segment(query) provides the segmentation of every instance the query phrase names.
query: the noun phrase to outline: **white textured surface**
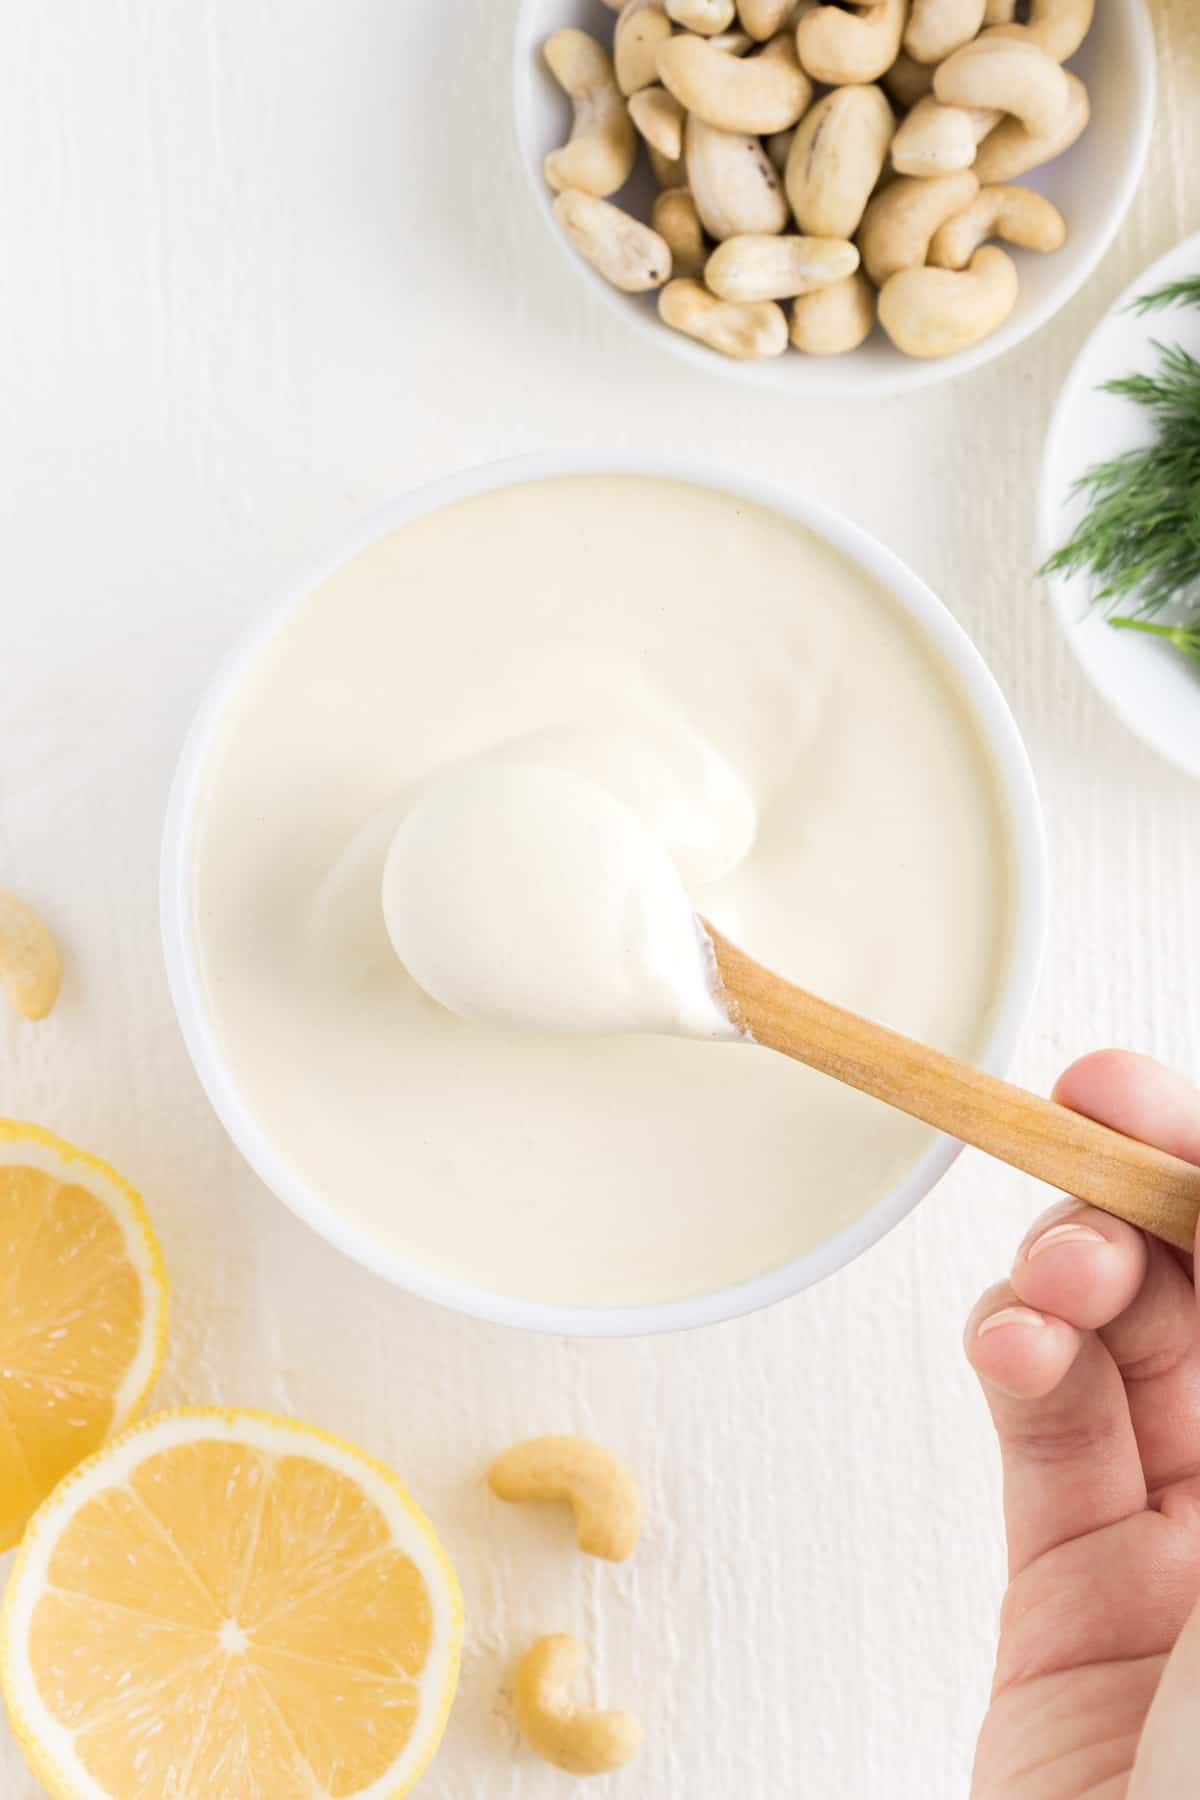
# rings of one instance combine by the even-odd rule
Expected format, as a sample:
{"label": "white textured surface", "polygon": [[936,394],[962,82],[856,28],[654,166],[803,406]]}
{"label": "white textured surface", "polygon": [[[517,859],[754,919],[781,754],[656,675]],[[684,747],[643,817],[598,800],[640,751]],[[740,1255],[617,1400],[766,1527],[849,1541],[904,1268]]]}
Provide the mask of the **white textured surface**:
{"label": "white textured surface", "polygon": [[[61,1009],[37,1031],[0,1014],[0,1111],[31,1115],[113,1159],[149,1196],[177,1285],[172,1348],[159,1399],[249,1401],[308,1415],[396,1463],[438,1520],[462,1568],[472,1620],[465,1678],[444,1753],[420,1790],[442,1800],[547,1800],[574,1787],[518,1750],[503,1687],[511,1655],[541,1630],[577,1628],[592,1646],[612,1697],[639,1705],[650,1727],[645,1760],[603,1791],[636,1799],[958,1800],[984,1695],[1001,1573],[996,1471],[985,1420],[958,1351],[961,1318],[1041,1198],[971,1155],[911,1222],[848,1274],[771,1314],[689,1340],[594,1346],[521,1338],[433,1313],[339,1259],[263,1192],[225,1143],[191,1077],[167,1002],[156,936],[156,838],[174,751],[207,673],[250,609],[334,528],[413,481],[467,461],[563,442],[700,450],[809,487],[884,537],[942,592],[990,657],[1026,731],[1048,806],[1056,897],[1052,956],[1019,1074],[1040,1085],[1085,1047],[1119,1040],[1196,1069],[1200,1059],[1199,792],[1126,737],[1085,689],[1032,578],[1035,476],[1046,415],[1079,338],[1130,274],[1194,224],[1200,192],[1200,26],[1191,0],[1159,0],[1164,92],[1157,143],[1134,215],[1088,292],[1032,344],[954,387],[872,408],[798,408],[660,358],[571,284],[517,174],[507,115],[510,0],[442,7],[401,0],[65,0],[8,12],[0,78],[0,332],[5,370],[0,429],[0,877],[44,901],[71,960]],[[591,1430],[625,1449],[645,1479],[651,1525],[635,1563],[619,1572],[580,1561],[563,1522],[497,1507],[479,1477],[489,1451],[532,1429]],[[0,1739],[0,1791],[10,1800],[36,1794],[12,1746]]]}

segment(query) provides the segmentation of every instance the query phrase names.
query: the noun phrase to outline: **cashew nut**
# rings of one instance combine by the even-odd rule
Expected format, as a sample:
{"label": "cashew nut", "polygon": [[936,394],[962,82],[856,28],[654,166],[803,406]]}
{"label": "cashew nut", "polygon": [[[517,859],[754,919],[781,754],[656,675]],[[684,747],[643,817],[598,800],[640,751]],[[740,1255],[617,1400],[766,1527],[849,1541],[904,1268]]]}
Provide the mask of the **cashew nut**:
{"label": "cashew nut", "polygon": [[800,231],[817,236],[850,238],[858,228],[883,166],[895,126],[890,104],[880,88],[870,85],[839,88],[814,105],[798,126],[786,165],[785,178],[787,196]]}
{"label": "cashew nut", "polygon": [[54,938],[40,915],[28,904],[7,890],[0,889],[0,978],[17,1013],[26,1020],[35,1021],[47,1016],[57,1000],[61,983],[61,962]]}
{"label": "cashew nut", "polygon": [[653,226],[671,249],[673,270],[679,276],[697,279],[701,277],[708,257],[708,248],[692,196],[686,188],[674,188],[661,193],[655,200],[653,211]]}
{"label": "cashew nut", "polygon": [[753,47],[754,41],[745,31],[737,29],[710,36],[707,40],[712,47],[728,54],[740,57]]}
{"label": "cashew nut", "polygon": [[672,161],[679,161],[683,152],[683,131],[686,115],[678,100],[661,85],[646,86],[629,98],[629,112],[639,132],[648,144]]}
{"label": "cashew nut", "polygon": [[904,50],[917,61],[926,64],[938,64],[953,52],[974,39],[982,27],[986,0],[912,0],[912,9],[903,39]]}
{"label": "cashew nut", "polygon": [[869,203],[857,239],[868,276],[879,286],[898,271],[923,265],[933,236],[943,223],[971,203],[980,188],[976,173],[970,170],[930,178],[897,177]]}
{"label": "cashew nut", "polygon": [[939,66],[934,81],[934,93],[943,104],[971,108],[986,108],[1013,115],[1031,134],[1045,135],[1059,128],[1068,111],[1069,99],[1066,76],[1056,61],[1034,43],[988,34],[958,49]]}
{"label": "cashew nut", "polygon": [[779,177],[757,136],[720,131],[693,115],[688,118],[685,133],[686,180],[705,230],[717,240],[748,233],[774,233],[784,230],[788,221],[788,206]]}
{"label": "cashew nut", "polygon": [[670,281],[659,293],[659,314],[664,323],[732,358],[740,360],[757,360],[782,354],[787,349],[788,329],[786,315],[776,303],[769,301],[750,304],[729,303],[717,299],[700,283],[686,279]]}
{"label": "cashew nut", "polygon": [[621,1710],[604,1711],[580,1705],[573,1699],[571,1689],[584,1668],[585,1657],[582,1645],[572,1636],[560,1634],[539,1640],[521,1661],[515,1675],[514,1700],[518,1724],[527,1743],[543,1759],[566,1772],[583,1776],[603,1774],[617,1770],[632,1760],[643,1745],[643,1729],[635,1714]]}
{"label": "cashew nut", "polygon": [[862,13],[849,13],[834,5],[822,5],[802,16],[796,29],[796,42],[801,65],[815,80],[835,86],[875,82],[896,62],[908,13],[908,0],[878,0]]}
{"label": "cashew nut", "polygon": [[896,347],[912,357],[928,359],[963,351],[993,333],[1009,317],[1018,297],[1018,277],[1014,262],[1003,250],[989,246],[977,251],[965,271],[926,267],[903,269],[886,280],[879,297],[879,319]]}
{"label": "cashew nut", "polygon": [[610,202],[576,190],[565,190],[556,199],[553,210],[566,236],[576,250],[614,286],[626,292],[645,292],[662,286],[672,275],[671,251],[661,235]]}
{"label": "cashew nut", "polygon": [[981,184],[991,185],[1009,182],[1053,159],[1065,151],[1082,135],[1090,120],[1090,102],[1086,87],[1072,71],[1064,70],[1068,93],[1068,110],[1056,130],[1044,135],[1028,132],[1017,118],[1005,118],[980,146],[974,167]]}
{"label": "cashew nut", "polygon": [[723,33],[732,26],[736,17],[736,0],[665,0],[667,12],[670,18],[690,31],[705,36],[711,36]]}
{"label": "cashew nut", "polygon": [[1028,24],[1011,23],[1016,11],[1010,12],[1008,20],[999,22],[997,34],[1032,42],[1060,63],[1065,62],[1079,49],[1091,28],[1096,0],[1032,0]]}
{"label": "cashew nut", "polygon": [[619,190],[630,176],[636,155],[636,135],[615,76],[612,60],[599,43],[582,30],[570,28],[554,33],[544,44],[543,54],[551,72],[573,103],[575,116],[571,137],[566,145],[549,153],[543,164],[547,182],[556,193],[570,187],[603,198]]}
{"label": "cashew nut", "polygon": [[585,1553],[613,1561],[623,1561],[632,1554],[638,1539],[641,1520],[641,1496],[633,1476],[612,1452],[588,1440],[573,1437],[547,1436],[526,1441],[497,1457],[489,1473],[489,1485],[498,1498],[509,1502],[562,1501],[573,1508],[578,1545]]}
{"label": "cashew nut", "polygon": [[629,97],[657,81],[657,52],[660,45],[672,35],[672,24],[656,0],[628,0],[617,21],[614,38],[614,57],[616,80],[623,94]]}
{"label": "cashew nut", "polygon": [[752,38],[761,41],[770,39],[787,24],[794,9],[794,0],[738,0],[737,10],[741,25]]}
{"label": "cashew nut", "polygon": [[970,167],[975,160],[978,144],[999,122],[1002,115],[993,110],[947,107],[932,95],[928,95],[915,106],[898,128],[891,147],[891,161],[898,172],[915,176],[949,173]]}
{"label": "cashew nut", "polygon": [[747,235],[726,240],[710,256],[705,271],[705,285],[721,299],[739,304],[796,297],[848,277],[859,267],[859,252],[852,243],[828,237],[760,235]]}
{"label": "cashew nut", "polygon": [[871,333],[876,319],[877,297],[872,284],[860,270],[842,280],[798,298],[793,302],[790,335],[791,344],[807,354],[822,356],[843,354],[858,348]]}
{"label": "cashew nut", "polygon": [[895,62],[882,78],[882,85],[896,107],[903,111],[911,110],[925,96],[932,93],[935,71],[933,67],[917,62],[902,50]]}
{"label": "cashew nut", "polygon": [[698,37],[679,33],[659,47],[658,72],[662,81],[692,115],[721,130],[764,135],[792,127],[799,120],[811,101],[812,85],[797,61],[794,43],[790,35],[779,36],[758,53],[741,59],[729,56]]}
{"label": "cashew nut", "polygon": [[930,245],[929,262],[934,266],[958,270],[966,268],[977,249],[990,238],[998,238],[1019,247],[1047,254],[1062,248],[1067,236],[1066,225],[1061,213],[1050,201],[1032,189],[1014,185],[998,185],[984,188],[970,205],[939,228]]}

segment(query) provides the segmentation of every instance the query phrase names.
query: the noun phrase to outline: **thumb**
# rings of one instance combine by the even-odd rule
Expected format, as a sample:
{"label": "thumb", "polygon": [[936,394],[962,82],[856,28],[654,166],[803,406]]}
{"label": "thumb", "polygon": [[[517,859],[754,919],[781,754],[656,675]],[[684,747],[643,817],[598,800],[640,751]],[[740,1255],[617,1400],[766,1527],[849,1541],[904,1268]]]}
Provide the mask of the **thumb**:
{"label": "thumb", "polygon": [[1194,1792],[1200,1763],[1200,1604],[1193,1611],[1166,1664],[1143,1731],[1126,1800],[1175,1800]]}

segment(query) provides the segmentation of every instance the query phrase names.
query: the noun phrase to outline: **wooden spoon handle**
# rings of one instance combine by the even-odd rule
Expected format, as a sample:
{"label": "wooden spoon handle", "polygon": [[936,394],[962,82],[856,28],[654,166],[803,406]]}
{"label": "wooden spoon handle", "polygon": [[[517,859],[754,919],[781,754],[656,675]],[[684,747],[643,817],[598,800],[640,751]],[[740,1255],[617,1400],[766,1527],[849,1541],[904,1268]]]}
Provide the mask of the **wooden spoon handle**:
{"label": "wooden spoon handle", "polygon": [[1200,1168],[1124,1135],[793,986],[740,951],[708,924],[731,1018],[756,1041],[878,1099],[958,1139],[1189,1252],[1193,1249],[1200,1208]]}

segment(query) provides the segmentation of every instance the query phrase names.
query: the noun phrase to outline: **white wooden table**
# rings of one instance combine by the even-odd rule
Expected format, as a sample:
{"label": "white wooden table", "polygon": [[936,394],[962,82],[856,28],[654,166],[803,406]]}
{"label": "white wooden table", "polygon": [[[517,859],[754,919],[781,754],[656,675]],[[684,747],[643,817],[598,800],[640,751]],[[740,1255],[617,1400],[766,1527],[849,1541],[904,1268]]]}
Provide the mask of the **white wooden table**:
{"label": "white wooden table", "polygon": [[[1000,1272],[1039,1195],[971,1154],[908,1225],[847,1274],[771,1314],[692,1339],[596,1346],[507,1335],[413,1303],[325,1248],[264,1191],[227,1144],[190,1072],[168,1003],[156,934],[156,849],[168,775],[192,705],[225,644],[290,567],[356,514],[425,476],[526,448],[617,444],[702,452],[798,484],[860,519],[931,580],[989,656],[1027,735],[1049,814],[1055,890],[1052,956],[1017,1073],[1037,1085],[1086,1047],[1118,1040],[1196,1070],[1200,1059],[1200,794],[1127,737],[1083,687],[1034,580],[1033,495],[1047,410],[1081,336],[1134,271],[1200,220],[1200,25],[1192,0],[1158,0],[1164,93],[1152,164],[1130,221],[1090,288],[1039,338],[976,378],[885,406],[806,409],[696,374],[642,342],[571,282],[522,185],[509,131],[510,0],[62,0],[6,10],[0,79],[0,875],[45,902],[71,959],[62,1007],[36,1032],[0,1013],[0,1112],[34,1117],[108,1156],[145,1189],[176,1281],[172,1348],[159,1400],[251,1402],[312,1417],[396,1463],[440,1523],[462,1569],[472,1621],[463,1684],[444,1752],[420,1790],[439,1800],[549,1800],[577,1787],[519,1750],[504,1689],[509,1659],[535,1632],[576,1628],[594,1648],[610,1695],[637,1704],[650,1726],[645,1759],[604,1791],[631,1800],[950,1800],[962,1796],[986,1684],[1002,1573],[996,1458],[958,1338],[972,1296]],[[493,1448],[544,1428],[581,1429],[623,1446],[645,1479],[651,1524],[628,1570],[584,1566],[562,1524],[489,1504],[479,1474]],[[27,1800],[38,1791],[0,1734],[0,1793]]]}

